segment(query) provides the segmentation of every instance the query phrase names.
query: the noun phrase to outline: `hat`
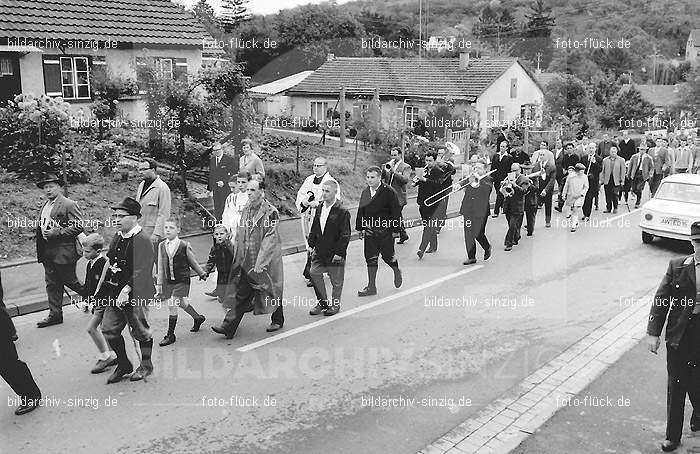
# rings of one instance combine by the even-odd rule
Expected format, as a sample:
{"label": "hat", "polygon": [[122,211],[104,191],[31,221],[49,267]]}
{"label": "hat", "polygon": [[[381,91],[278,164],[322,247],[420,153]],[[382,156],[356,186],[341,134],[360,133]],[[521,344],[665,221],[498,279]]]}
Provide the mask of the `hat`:
{"label": "hat", "polygon": [[111,207],[112,210],[116,210],[118,209],[126,211],[130,215],[135,215],[141,218],[141,204],[134,199],[130,197],[126,197],[120,204]]}
{"label": "hat", "polygon": [[44,178],[44,179],[36,183],[39,188],[43,189],[44,186],[49,183],[55,183],[61,186],[65,185],[64,184],[63,180],[58,178],[57,174],[52,173],[48,173]]}
{"label": "hat", "polygon": [[640,144],[638,148],[641,149],[647,149],[649,148],[647,144],[644,142],[640,143]]}
{"label": "hat", "polygon": [[695,221],[691,226],[691,232],[690,239],[693,240],[700,240],[700,221]]}
{"label": "hat", "polygon": [[585,165],[581,163],[578,163],[575,165],[575,169],[578,170],[585,170]]}
{"label": "hat", "polygon": [[573,166],[569,166],[568,165],[567,170],[575,170],[575,167]]}

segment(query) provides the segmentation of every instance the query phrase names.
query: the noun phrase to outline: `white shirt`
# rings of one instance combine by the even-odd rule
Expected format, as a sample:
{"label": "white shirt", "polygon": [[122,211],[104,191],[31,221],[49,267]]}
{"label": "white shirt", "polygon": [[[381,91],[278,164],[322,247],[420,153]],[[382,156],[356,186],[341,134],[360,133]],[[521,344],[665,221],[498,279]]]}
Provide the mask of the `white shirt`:
{"label": "white shirt", "polygon": [[377,191],[379,186],[378,185],[377,189],[373,189],[370,185],[369,187],[371,199],[372,197],[373,199]]}
{"label": "white shirt", "polygon": [[325,225],[327,221],[330,212],[336,201],[334,199],[334,202],[330,205],[326,205],[326,203],[323,204],[321,209],[320,220],[320,224],[321,232],[324,233]]}
{"label": "white shirt", "polygon": [[42,210],[40,219],[42,232],[42,236],[46,239],[46,233],[51,226],[52,222],[50,214],[55,204],[55,199],[53,200],[48,200],[43,209]]}
{"label": "white shirt", "polygon": [[138,223],[136,226],[132,228],[129,232],[125,234],[120,230],[119,229],[118,233],[122,238],[129,238],[137,234],[143,229],[141,227]]}
{"label": "white shirt", "polygon": [[174,255],[178,248],[180,243],[180,239],[177,237],[172,240],[165,239],[165,243],[166,251],[167,251],[168,255],[172,257]]}

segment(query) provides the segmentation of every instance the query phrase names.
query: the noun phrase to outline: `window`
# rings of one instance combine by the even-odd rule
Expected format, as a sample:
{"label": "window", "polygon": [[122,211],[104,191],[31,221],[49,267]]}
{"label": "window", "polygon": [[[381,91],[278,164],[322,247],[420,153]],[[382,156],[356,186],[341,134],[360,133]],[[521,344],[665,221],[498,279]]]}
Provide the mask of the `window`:
{"label": "window", "polygon": [[537,106],[532,104],[526,104],[521,106],[520,117],[523,122],[532,122],[536,121],[537,111]]}
{"label": "window", "polygon": [[90,90],[88,62],[88,57],[60,57],[61,88],[61,92],[64,99],[91,99]]}
{"label": "window", "polygon": [[510,83],[510,98],[513,99],[517,97],[518,79],[516,78],[511,78]]}
{"label": "window", "polygon": [[494,127],[498,126],[502,124],[504,120],[504,106],[493,106],[488,108],[487,109],[487,117],[486,119],[487,123],[487,127]]}
{"label": "window", "polygon": [[410,128],[414,128],[416,123],[419,119],[419,109],[417,106],[413,106],[407,105],[405,108],[405,125]]}
{"label": "window", "polygon": [[654,198],[662,200],[674,201],[690,203],[697,203],[700,199],[700,185],[694,184],[678,183],[664,182],[659,188]]}
{"label": "window", "polygon": [[329,103],[326,101],[310,101],[310,117],[316,121],[326,121],[328,117]]}
{"label": "window", "polygon": [[158,60],[157,65],[159,71],[163,74],[165,78],[173,79],[174,77],[173,64],[173,60],[169,58],[163,58]]}
{"label": "window", "polygon": [[8,58],[0,58],[0,76],[10,76],[14,75],[12,60]]}

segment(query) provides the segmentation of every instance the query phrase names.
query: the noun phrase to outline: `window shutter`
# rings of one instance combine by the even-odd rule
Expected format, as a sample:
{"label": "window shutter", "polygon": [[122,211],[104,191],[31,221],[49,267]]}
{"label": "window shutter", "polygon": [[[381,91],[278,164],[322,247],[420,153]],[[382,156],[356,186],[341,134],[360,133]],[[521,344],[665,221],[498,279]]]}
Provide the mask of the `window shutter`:
{"label": "window shutter", "polygon": [[44,85],[45,93],[49,96],[62,96],[61,72],[59,56],[43,56],[43,65]]}
{"label": "window shutter", "polygon": [[511,78],[510,91],[510,98],[516,98],[517,96],[517,83],[518,79],[516,78]]}
{"label": "window shutter", "polygon": [[501,125],[504,123],[505,117],[504,107],[499,107],[499,109],[498,113],[499,113],[498,117],[499,125]]}
{"label": "window shutter", "polygon": [[173,58],[172,60],[174,64],[173,71],[173,78],[176,80],[187,80],[187,58]]}
{"label": "window shutter", "polygon": [[146,94],[147,78],[147,71],[148,73],[147,63],[146,59],[142,57],[136,57],[136,74],[138,90],[139,94]]}

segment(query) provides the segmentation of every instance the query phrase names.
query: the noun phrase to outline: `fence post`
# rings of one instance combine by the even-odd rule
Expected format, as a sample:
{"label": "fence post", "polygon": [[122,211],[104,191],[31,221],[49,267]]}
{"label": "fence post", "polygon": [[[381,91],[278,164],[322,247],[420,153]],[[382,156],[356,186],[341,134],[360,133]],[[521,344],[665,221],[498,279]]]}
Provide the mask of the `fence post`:
{"label": "fence post", "polygon": [[529,149],[529,129],[526,128],[524,131],[524,139],[523,150],[524,152],[530,154],[528,153]]}
{"label": "fence post", "polygon": [[353,164],[353,171],[356,171],[357,162],[358,150],[358,141],[356,136],[355,141],[354,159]]}
{"label": "fence post", "polygon": [[345,89],[343,86],[340,90],[339,109],[340,107],[340,123],[339,127],[340,139],[340,148],[345,148]]}
{"label": "fence post", "polygon": [[296,175],[300,175],[299,163],[300,159],[300,140],[298,136],[296,139]]}

